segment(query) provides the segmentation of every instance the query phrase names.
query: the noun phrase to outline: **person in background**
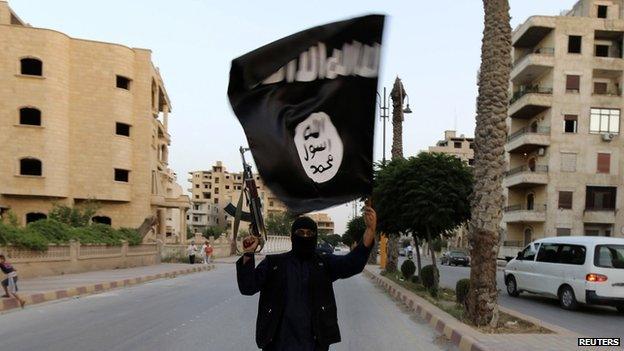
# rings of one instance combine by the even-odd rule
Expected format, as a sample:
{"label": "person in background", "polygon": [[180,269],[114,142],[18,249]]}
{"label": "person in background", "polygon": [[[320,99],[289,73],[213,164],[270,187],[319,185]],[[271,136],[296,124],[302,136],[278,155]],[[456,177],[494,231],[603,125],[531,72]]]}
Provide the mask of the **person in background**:
{"label": "person in background", "polygon": [[197,253],[197,246],[196,246],[194,241],[191,241],[190,245],[188,246],[187,250],[189,257],[189,262],[190,264],[194,264],[196,255]]}
{"label": "person in background", "polygon": [[204,241],[201,246],[199,250],[199,253],[203,263],[205,264],[207,263],[206,259],[207,261],[206,249],[208,245],[207,246],[207,241]]}
{"label": "person in background", "polygon": [[205,263],[207,264],[211,262],[212,262],[213,248],[208,241],[205,250]]}
{"label": "person in background", "polygon": [[2,281],[1,284],[6,294],[2,297],[13,297],[18,300],[19,304],[23,309],[26,302],[17,293],[18,289],[17,282],[18,279],[17,272],[10,263],[6,261],[6,257],[4,255],[0,255],[0,269],[3,273],[7,275],[7,278]]}
{"label": "person in background", "polygon": [[243,244],[245,253],[236,263],[238,287],[242,295],[251,296],[260,291],[260,295],[256,327],[256,344],[265,351],[327,351],[330,345],[341,341],[341,337],[338,325],[337,310],[332,283],[339,279],[346,279],[363,271],[373,245],[376,228],[376,212],[367,205],[364,209],[364,216],[366,227],[363,238],[348,255],[320,254],[316,251],[318,235],[316,222],[308,217],[299,217],[293,223],[291,229],[292,250],[286,253],[277,255],[268,255],[256,268],[254,254],[259,240],[252,236],[244,240]]}

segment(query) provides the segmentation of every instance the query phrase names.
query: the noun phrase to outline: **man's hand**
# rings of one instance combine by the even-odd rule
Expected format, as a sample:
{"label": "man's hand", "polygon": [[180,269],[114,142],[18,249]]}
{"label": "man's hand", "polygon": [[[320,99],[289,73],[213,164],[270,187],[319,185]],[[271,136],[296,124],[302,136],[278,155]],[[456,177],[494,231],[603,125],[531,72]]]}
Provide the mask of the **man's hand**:
{"label": "man's hand", "polygon": [[250,236],[244,239],[243,242],[243,251],[246,253],[253,253],[257,250],[256,249],[259,244],[259,242],[258,238],[252,235],[250,235]]}
{"label": "man's hand", "polygon": [[366,247],[370,248],[374,245],[375,236],[377,221],[376,213],[374,209],[370,206],[370,202],[368,199],[365,204],[363,217],[366,225],[366,229],[363,238],[363,243]]}

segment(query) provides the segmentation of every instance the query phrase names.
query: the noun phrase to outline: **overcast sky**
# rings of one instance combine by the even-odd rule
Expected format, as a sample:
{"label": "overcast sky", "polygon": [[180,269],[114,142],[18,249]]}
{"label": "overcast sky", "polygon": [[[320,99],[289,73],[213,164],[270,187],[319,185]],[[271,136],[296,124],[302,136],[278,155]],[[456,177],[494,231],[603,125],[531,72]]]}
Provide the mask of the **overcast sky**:
{"label": "overcast sky", "polygon": [[[473,135],[476,98],[476,74],[479,64],[482,29],[482,2],[478,0],[441,0],[431,1],[399,0],[386,1],[360,0],[339,1],[247,0],[214,1],[204,0],[118,0],[96,1],[62,0],[10,0],[9,4],[23,20],[34,26],[55,29],[74,37],[98,40],[151,49],[155,65],[159,67],[173,106],[169,125],[172,137],[170,163],[184,189],[188,188],[187,175],[190,170],[207,169],[217,160],[222,160],[229,170],[241,171],[238,146],[245,143],[244,133],[233,114],[226,97],[229,68],[232,59],[267,43],[309,27],[369,13],[387,14],[380,82],[380,92],[385,85],[390,90],[395,77],[400,76],[410,97],[410,106],[414,113],[406,116],[404,127],[404,154],[408,156],[416,154],[439,140],[446,129],[457,129],[460,134]],[[557,15],[562,10],[571,8],[575,0],[511,0],[512,28],[523,22],[531,15]],[[336,232],[342,233],[352,211],[350,206],[344,205],[328,210],[336,223]],[[375,158],[381,159],[381,124],[377,124]],[[391,128],[388,128],[386,149],[389,156],[391,142]]]}

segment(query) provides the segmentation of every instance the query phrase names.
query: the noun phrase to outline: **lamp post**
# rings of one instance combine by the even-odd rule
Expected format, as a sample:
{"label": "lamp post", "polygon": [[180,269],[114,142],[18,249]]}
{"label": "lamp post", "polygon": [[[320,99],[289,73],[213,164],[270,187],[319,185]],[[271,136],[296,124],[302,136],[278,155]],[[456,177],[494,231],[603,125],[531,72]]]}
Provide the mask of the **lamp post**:
{"label": "lamp post", "polygon": [[[383,130],[382,137],[383,135],[382,150],[382,164],[385,165],[386,161],[386,120],[390,117],[388,113],[389,107],[387,106],[388,96],[386,92],[386,86],[383,89],[383,96],[377,91],[377,95],[380,101],[377,102],[380,112],[380,117],[383,123]],[[406,108],[402,110],[404,114],[410,114],[413,112],[410,107],[409,100],[409,95],[402,88],[400,93],[407,98],[407,103]]]}

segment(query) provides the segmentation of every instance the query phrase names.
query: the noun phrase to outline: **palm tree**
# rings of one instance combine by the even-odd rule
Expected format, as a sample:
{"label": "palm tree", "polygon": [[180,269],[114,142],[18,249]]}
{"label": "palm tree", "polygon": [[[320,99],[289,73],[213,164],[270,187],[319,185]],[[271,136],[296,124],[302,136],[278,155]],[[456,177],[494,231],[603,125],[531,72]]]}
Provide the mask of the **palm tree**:
{"label": "palm tree", "polygon": [[[391,151],[392,159],[403,158],[402,135],[402,124],[404,119],[403,104],[406,94],[402,83],[399,77],[397,77],[392,90],[390,94],[392,99],[393,107],[392,117],[393,129],[393,141]],[[388,240],[386,271],[393,272],[397,270],[398,262],[398,258],[399,242],[398,233],[389,233]]]}
{"label": "palm tree", "polygon": [[476,325],[496,325],[498,317],[496,278],[498,249],[504,200],[502,181],[505,164],[504,147],[507,135],[506,119],[508,111],[509,97],[509,84],[511,65],[511,32],[508,0],[483,0],[485,25],[482,42],[481,65],[479,73],[475,142],[474,190],[471,205],[471,218],[469,239],[471,258],[470,290],[467,302],[468,317]]}

